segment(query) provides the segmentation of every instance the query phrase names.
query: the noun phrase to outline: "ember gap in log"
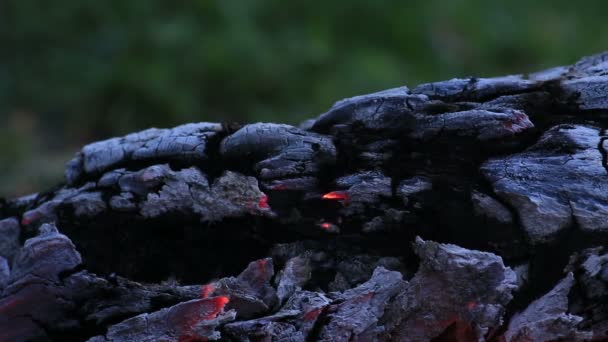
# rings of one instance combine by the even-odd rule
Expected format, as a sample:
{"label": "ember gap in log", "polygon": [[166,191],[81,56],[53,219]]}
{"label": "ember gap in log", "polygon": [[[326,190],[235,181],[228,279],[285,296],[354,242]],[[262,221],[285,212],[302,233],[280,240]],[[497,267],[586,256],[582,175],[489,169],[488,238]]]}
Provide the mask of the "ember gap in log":
{"label": "ember gap in log", "polygon": [[0,341],[280,341],[600,341],[608,339],[608,167],[607,163],[608,63],[607,53],[584,58],[576,64],[522,76],[459,79],[388,90],[341,100],[323,114],[296,127],[280,124],[258,123],[235,127],[206,123],[188,124],[169,129],[152,129],[86,145],[66,167],[66,184],[47,192],[0,202]]}

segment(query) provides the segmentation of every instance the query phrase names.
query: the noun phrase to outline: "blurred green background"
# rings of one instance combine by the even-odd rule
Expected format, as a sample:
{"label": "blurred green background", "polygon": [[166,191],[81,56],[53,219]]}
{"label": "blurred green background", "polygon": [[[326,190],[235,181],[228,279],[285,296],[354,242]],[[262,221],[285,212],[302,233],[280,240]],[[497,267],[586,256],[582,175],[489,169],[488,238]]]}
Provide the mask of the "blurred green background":
{"label": "blurred green background", "polygon": [[525,0],[496,1],[488,0],[365,1],[277,0],[55,0],[5,0],[0,5],[0,196],[14,196],[44,189],[61,180],[64,163],[85,143],[153,126],[168,127],[191,121],[280,121],[294,124],[325,111],[335,100],[391,87],[471,75],[486,76],[529,71],[573,62],[581,56],[599,52],[608,48],[608,1]]}

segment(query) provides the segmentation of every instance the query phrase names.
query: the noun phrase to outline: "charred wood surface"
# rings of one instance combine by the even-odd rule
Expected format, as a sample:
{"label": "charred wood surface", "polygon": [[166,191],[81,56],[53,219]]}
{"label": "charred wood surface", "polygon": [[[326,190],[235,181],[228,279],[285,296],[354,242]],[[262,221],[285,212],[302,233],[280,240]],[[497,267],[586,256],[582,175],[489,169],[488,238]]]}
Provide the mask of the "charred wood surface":
{"label": "charred wood surface", "polygon": [[241,125],[194,123],[167,129],[151,129],[87,145],[67,164],[64,184],[46,192],[0,202],[0,341],[303,341],[606,341],[608,335],[608,53],[584,58],[573,65],[530,74],[491,78],[466,78],[392,89],[339,101],[325,113],[298,126],[268,123]]}

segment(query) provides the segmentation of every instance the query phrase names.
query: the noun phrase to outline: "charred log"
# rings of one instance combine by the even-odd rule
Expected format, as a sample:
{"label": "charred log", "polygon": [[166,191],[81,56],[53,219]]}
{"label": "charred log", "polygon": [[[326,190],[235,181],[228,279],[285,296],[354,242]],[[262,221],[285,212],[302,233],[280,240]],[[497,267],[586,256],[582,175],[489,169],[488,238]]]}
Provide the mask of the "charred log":
{"label": "charred log", "polygon": [[152,129],[87,145],[66,166],[66,184],[43,193],[0,202],[0,341],[293,341],[511,341],[552,340],[579,341],[608,339],[608,134],[608,53],[585,58],[573,65],[526,75],[460,79],[392,89],[339,101],[325,113],[296,127],[281,124],[259,123],[235,127],[209,123],[188,124],[169,129]]}

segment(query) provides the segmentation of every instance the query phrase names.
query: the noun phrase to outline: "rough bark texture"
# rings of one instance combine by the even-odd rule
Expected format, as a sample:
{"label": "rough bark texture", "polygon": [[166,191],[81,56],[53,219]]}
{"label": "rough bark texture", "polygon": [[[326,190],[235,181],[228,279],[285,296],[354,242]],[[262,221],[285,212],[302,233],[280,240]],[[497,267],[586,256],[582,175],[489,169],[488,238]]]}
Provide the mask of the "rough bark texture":
{"label": "rough bark texture", "polygon": [[65,184],[47,192],[0,202],[0,341],[276,341],[599,341],[608,339],[608,134],[608,53],[585,58],[573,65],[526,75],[460,79],[392,89],[339,101],[325,113],[296,127],[265,122],[241,126],[204,123],[183,125],[172,129],[152,129],[87,145],[67,164]]}

